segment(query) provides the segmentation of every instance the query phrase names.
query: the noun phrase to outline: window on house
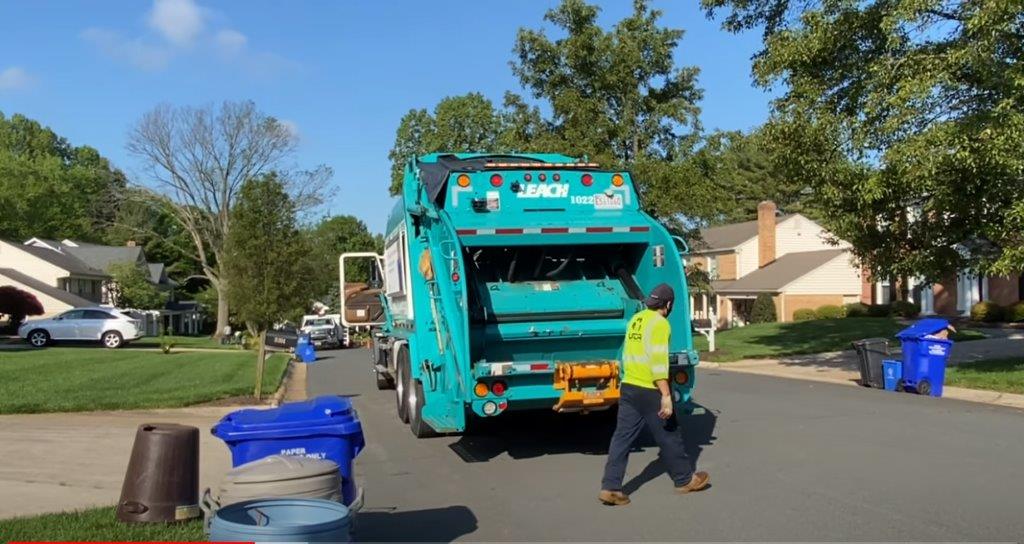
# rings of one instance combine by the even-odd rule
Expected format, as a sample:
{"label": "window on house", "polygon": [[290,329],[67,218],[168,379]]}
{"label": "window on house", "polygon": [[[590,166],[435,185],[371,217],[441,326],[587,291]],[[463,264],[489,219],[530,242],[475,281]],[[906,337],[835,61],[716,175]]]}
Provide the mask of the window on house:
{"label": "window on house", "polygon": [[718,275],[719,270],[718,263],[718,256],[713,256],[708,259],[709,265],[708,275],[713,279],[716,279]]}

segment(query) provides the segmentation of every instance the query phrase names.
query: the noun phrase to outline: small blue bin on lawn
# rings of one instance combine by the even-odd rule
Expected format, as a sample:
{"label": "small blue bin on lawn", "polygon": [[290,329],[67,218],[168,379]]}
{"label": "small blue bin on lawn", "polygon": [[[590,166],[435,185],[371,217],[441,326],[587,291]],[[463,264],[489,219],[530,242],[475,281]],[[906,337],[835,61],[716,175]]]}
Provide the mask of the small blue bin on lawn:
{"label": "small blue bin on lawn", "polygon": [[291,455],[330,460],[338,464],[341,475],[343,504],[350,505],[356,497],[356,488],[353,473],[353,461],[365,445],[361,424],[349,399],[337,396],[321,396],[307,401],[285,404],[275,409],[246,409],[233,412],[225,416],[211,429],[211,433],[225,442],[231,451],[233,467],[272,455]]}
{"label": "small blue bin on lawn", "polygon": [[300,334],[297,339],[295,350],[296,359],[304,363],[311,363],[316,361],[316,355],[315,348],[312,342],[309,334]]}
{"label": "small blue bin on lawn", "polygon": [[902,384],[900,383],[902,378],[902,361],[896,360],[883,360],[883,381],[884,389],[890,391],[897,391]]}
{"label": "small blue bin on lawn", "polygon": [[902,378],[905,389],[915,391],[920,394],[942,397],[945,370],[953,344],[951,340],[934,336],[949,328],[949,321],[939,318],[929,318],[920,320],[896,334],[902,344]]}

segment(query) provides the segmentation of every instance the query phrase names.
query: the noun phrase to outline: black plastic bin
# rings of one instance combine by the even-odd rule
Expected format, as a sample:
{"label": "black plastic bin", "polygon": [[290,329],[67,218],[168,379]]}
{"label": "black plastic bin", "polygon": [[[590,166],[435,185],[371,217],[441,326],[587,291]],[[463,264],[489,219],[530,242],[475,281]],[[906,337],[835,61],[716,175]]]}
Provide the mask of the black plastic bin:
{"label": "black plastic bin", "polygon": [[870,338],[853,342],[852,344],[857,353],[861,378],[860,384],[867,387],[883,388],[883,360],[889,358],[888,340],[881,338]]}

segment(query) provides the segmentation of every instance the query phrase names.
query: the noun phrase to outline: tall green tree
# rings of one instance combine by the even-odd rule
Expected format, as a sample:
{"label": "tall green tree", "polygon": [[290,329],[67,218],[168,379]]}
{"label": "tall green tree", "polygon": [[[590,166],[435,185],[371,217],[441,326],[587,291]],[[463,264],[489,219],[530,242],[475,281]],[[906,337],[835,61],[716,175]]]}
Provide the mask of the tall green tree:
{"label": "tall green tree", "polygon": [[146,189],[135,187],[130,187],[121,195],[114,220],[104,232],[104,242],[111,245],[122,246],[131,241],[142,247],[148,261],[164,263],[170,276],[179,279],[202,273],[199,265],[192,256],[194,247],[189,234],[174,217],[173,211],[164,199],[159,198]]}
{"label": "tall green tree", "polygon": [[102,234],[116,212],[117,196],[126,187],[126,178],[92,147],[75,146],[38,122],[17,114],[7,118],[0,112],[0,229],[0,238],[23,240],[31,237],[68,238],[97,242],[102,240]]}
{"label": "tall green tree", "polygon": [[143,310],[162,309],[167,301],[167,294],[161,291],[149,281],[148,273],[135,263],[113,263],[108,271],[113,281],[108,283],[108,289],[111,296],[111,303],[117,307]]}
{"label": "tall green tree", "polygon": [[401,189],[402,178],[406,161],[415,156],[435,152],[507,152],[536,150],[546,128],[538,109],[525,104],[518,96],[508,94],[503,108],[496,108],[491,101],[478,92],[464,95],[443,98],[430,113],[425,109],[411,109],[401,120],[396,133],[395,144],[388,154],[391,161],[391,194],[398,194]]}
{"label": "tall green tree", "polygon": [[311,301],[308,249],[305,239],[297,226],[297,204],[276,174],[270,173],[247,181],[240,186],[237,200],[231,212],[232,227],[226,240],[223,264],[229,302],[238,317],[259,340],[254,396],[259,399],[261,391],[265,358],[265,332],[274,324],[296,314]]}
{"label": "tall green tree", "polygon": [[702,0],[710,14],[724,14],[724,27],[735,32],[763,28],[764,48],[754,59],[753,75],[760,86],[784,85],[785,92],[776,102],[767,133],[790,177],[810,184],[828,227],[838,236],[849,241],[876,277],[919,275],[934,281],[965,267],[994,273],[1024,269],[1024,155],[1019,151],[1024,135],[1024,10],[1020,2],[949,0],[815,0],[799,3],[788,0]]}
{"label": "tall green tree", "polygon": [[[323,219],[306,232],[311,248],[310,255],[312,272],[311,281],[313,297],[332,305],[338,302],[339,284],[339,257],[344,252],[372,252],[381,253],[383,249],[383,242],[381,237],[373,235],[362,221],[353,216],[341,215]],[[369,262],[363,259],[358,259],[346,264],[346,280],[353,282],[365,282],[369,280]]]}

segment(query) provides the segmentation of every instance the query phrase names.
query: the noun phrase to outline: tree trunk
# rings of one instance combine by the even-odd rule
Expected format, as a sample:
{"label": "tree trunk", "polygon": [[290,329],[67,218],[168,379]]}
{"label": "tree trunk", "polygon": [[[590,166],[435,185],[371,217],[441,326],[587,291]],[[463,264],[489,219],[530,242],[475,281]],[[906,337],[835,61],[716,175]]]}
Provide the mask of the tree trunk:
{"label": "tree trunk", "polygon": [[221,339],[224,335],[225,328],[229,325],[229,308],[225,286],[223,280],[215,286],[218,294],[217,315],[216,328],[214,338]]}
{"label": "tree trunk", "polygon": [[257,361],[254,397],[258,402],[261,398],[261,393],[265,360],[266,355],[265,344],[265,331],[260,331],[258,338]]}

